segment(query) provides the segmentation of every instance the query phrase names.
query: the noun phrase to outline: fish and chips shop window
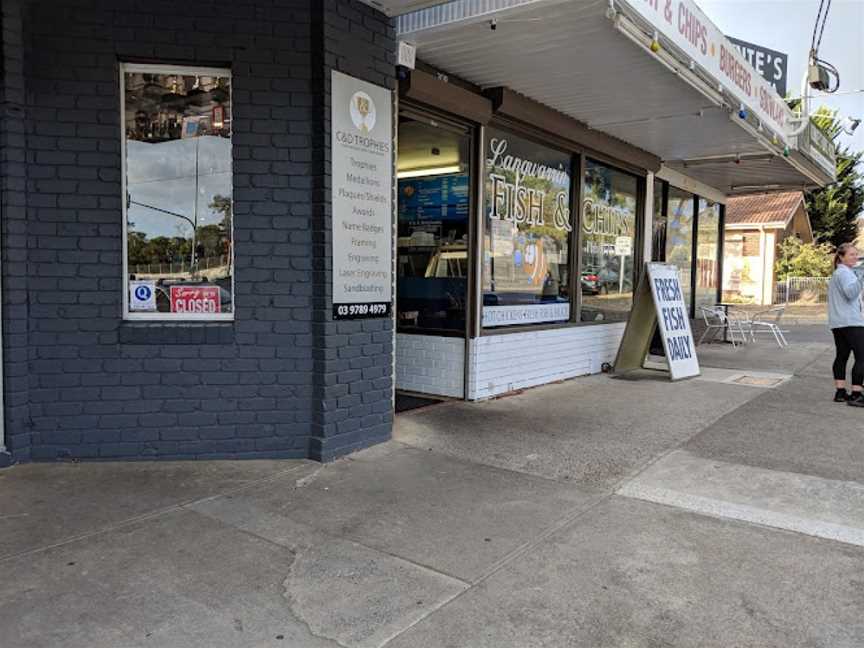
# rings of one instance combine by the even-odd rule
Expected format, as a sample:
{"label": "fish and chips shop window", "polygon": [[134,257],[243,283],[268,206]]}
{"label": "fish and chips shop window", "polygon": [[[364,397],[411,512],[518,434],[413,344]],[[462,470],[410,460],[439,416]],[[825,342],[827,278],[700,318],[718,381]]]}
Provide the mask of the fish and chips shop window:
{"label": "fish and chips shop window", "polygon": [[682,290],[684,294],[684,302],[692,310],[692,289],[694,225],[694,195],[689,192],[670,186],[668,190],[668,214],[666,256],[666,262],[674,265],[678,268]]}
{"label": "fish and chips shop window", "polygon": [[121,90],[124,131],[123,143],[124,199],[124,315],[125,319],[204,320],[233,319],[233,197],[231,131],[231,77],[228,69],[125,64],[121,68]]}
{"label": "fish and chips shop window", "polygon": [[482,323],[484,327],[494,327],[569,321],[571,315],[570,272],[570,255],[572,228],[570,204],[572,157],[568,154],[497,128],[489,127],[486,132],[483,240],[482,297]]}
{"label": "fish and chips shop window", "polygon": [[697,310],[701,306],[712,306],[718,301],[719,280],[719,251],[721,212],[721,204],[699,197],[698,198],[697,236],[696,279],[695,306]]}
{"label": "fish and chips shop window", "polygon": [[580,285],[582,293],[581,320],[587,322],[626,321],[632,307],[634,283],[634,254],[636,250],[637,206],[639,180],[635,176],[589,159],[585,163],[581,227],[581,256]]}
{"label": "fish and chips shop window", "polygon": [[402,333],[461,336],[465,333],[467,305],[469,261],[470,155],[472,136],[470,130],[457,124],[444,123],[407,110],[399,117],[398,166],[397,312],[397,329]]}

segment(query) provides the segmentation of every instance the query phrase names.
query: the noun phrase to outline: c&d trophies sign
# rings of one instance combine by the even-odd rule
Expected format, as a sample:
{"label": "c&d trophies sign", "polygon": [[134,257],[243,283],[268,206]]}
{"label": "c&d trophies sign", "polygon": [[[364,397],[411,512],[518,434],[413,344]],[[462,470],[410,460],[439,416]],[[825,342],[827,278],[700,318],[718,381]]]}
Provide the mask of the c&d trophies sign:
{"label": "c&d trophies sign", "polygon": [[615,374],[621,374],[643,367],[655,329],[660,333],[672,381],[697,376],[700,371],[689,319],[689,310],[684,300],[678,270],[674,265],[662,263],[647,263],[634,298],[634,303],[614,366]]}
{"label": "c&d trophies sign", "polygon": [[332,215],[332,251],[333,319],[364,319],[390,316],[392,299],[393,171],[392,94],[388,89],[333,71],[331,101]]}

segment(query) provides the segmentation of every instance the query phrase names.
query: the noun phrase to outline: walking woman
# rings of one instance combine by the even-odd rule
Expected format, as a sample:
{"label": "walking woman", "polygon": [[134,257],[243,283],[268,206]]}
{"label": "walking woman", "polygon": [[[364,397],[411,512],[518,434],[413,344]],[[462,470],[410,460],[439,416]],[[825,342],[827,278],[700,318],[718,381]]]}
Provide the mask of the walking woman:
{"label": "walking woman", "polygon": [[[834,402],[847,402],[849,406],[864,407],[864,395],[861,390],[864,379],[864,314],[862,314],[862,291],[864,285],[852,269],[858,262],[859,254],[856,248],[850,243],[844,243],[837,248],[834,260],[835,270],[829,282],[828,295],[828,320],[835,340],[836,354],[833,369],[836,390]],[[846,370],[850,353],[854,354],[854,363],[852,371],[852,394],[846,392]]]}

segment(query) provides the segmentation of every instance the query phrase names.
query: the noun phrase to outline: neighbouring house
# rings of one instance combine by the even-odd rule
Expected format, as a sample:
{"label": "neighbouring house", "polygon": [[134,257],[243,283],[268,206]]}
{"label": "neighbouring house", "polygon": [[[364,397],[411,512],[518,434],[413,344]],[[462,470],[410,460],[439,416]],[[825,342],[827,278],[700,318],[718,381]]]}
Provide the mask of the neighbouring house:
{"label": "neighbouring house", "polygon": [[774,267],[778,247],[788,236],[796,236],[806,243],[813,241],[813,234],[802,191],[756,194],[729,198],[727,203],[724,233],[723,300],[742,299],[758,304],[768,305],[772,303],[773,287],[775,282]]}

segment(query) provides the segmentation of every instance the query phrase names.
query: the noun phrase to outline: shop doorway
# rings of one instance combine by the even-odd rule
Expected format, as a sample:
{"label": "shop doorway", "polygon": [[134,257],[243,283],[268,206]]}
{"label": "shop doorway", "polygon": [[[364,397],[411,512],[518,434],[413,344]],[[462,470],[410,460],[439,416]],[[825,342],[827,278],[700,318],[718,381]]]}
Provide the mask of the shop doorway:
{"label": "shop doorway", "polygon": [[436,118],[419,111],[403,108],[399,116],[397,179],[396,322],[396,371],[397,411],[430,404],[441,398],[465,398],[465,343],[470,304],[471,242],[470,224],[472,175],[471,170],[472,131],[470,127]]}
{"label": "shop doorway", "polygon": [[447,399],[436,397],[424,396],[424,395],[397,390],[395,396],[395,412],[397,414],[419,409],[445,402]]}

